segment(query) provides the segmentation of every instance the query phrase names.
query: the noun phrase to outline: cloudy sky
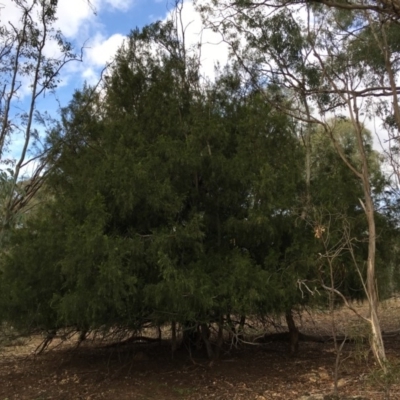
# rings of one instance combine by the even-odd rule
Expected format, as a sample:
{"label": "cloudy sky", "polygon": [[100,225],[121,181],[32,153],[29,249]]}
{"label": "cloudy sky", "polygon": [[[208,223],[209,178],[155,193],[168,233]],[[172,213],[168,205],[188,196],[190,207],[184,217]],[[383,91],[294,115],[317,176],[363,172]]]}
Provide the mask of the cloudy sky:
{"label": "cloudy sky", "polygon": [[[64,36],[73,46],[78,54],[83,47],[83,61],[70,63],[65,66],[61,73],[61,81],[57,89],[55,96],[47,94],[37,100],[37,110],[46,111],[53,117],[57,117],[59,108],[67,105],[71,99],[74,90],[82,88],[84,83],[97,84],[104,66],[112,60],[115,53],[132,29],[139,28],[158,20],[165,20],[173,8],[174,1],[169,0],[58,0],[56,28],[61,30]],[[213,76],[215,62],[226,63],[228,51],[227,46],[221,43],[221,37],[210,31],[203,31],[200,17],[195,11],[191,0],[185,0],[183,8],[183,19],[187,29],[186,36],[188,45],[197,43],[201,40],[203,44],[201,55],[204,75]],[[0,25],[20,25],[21,15],[16,8],[13,0],[0,0]],[[29,96],[30,92],[28,78],[21,78],[22,85],[13,103],[15,114],[28,109]],[[18,160],[24,141],[24,137],[22,133],[18,136],[14,134],[9,156]],[[57,45],[50,43],[46,47],[47,55],[51,57],[57,56]]]}
{"label": "cloudy sky", "polygon": [[[169,0],[58,0],[58,10],[56,27],[60,29],[67,40],[72,43],[78,53],[83,48],[83,61],[68,64],[61,74],[62,79],[56,93],[56,99],[52,96],[47,96],[38,100],[38,109],[47,111],[55,117],[60,106],[66,106],[70,100],[75,89],[82,88],[85,81],[92,85],[98,82],[100,74],[107,62],[111,61],[116,51],[132,29],[139,28],[158,20],[165,20],[173,6],[173,1]],[[195,11],[191,0],[185,0],[183,10],[184,23],[187,27],[186,38],[189,45],[197,43],[201,40],[203,44],[201,55],[204,75],[213,76],[215,62],[219,62],[224,65],[228,57],[228,50],[226,45],[222,43],[219,35],[210,31],[202,31],[202,27],[200,17]],[[0,0],[0,25],[11,23],[18,25],[19,16],[12,0]],[[22,110],[27,108],[29,88],[29,82],[25,82],[14,105],[16,109]],[[23,136],[14,139],[12,151],[14,158],[18,157],[23,141]],[[51,55],[52,48],[50,44],[47,52]]]}
{"label": "cloudy sky", "polygon": [[[83,63],[77,62],[68,65],[62,72],[62,81],[57,93],[57,97],[62,105],[66,105],[74,89],[81,88],[85,81],[91,84],[98,82],[101,71],[112,58],[118,48],[132,29],[139,28],[156,21],[165,19],[172,8],[173,2],[165,0],[58,0],[57,28],[60,28],[66,39],[72,43],[78,53],[83,47]],[[220,41],[220,37],[209,31],[202,34],[201,39],[204,44],[202,52],[202,59],[205,74],[212,76],[215,62],[219,61],[225,63],[227,56],[227,49]],[[186,0],[183,9],[184,22],[188,27],[187,38],[188,44],[196,43],[200,40],[201,26],[200,17],[195,11],[191,0]],[[19,17],[11,0],[0,0],[0,11],[1,25],[10,21],[16,24]],[[47,99],[42,99],[41,104],[45,104],[47,110],[49,105]]]}

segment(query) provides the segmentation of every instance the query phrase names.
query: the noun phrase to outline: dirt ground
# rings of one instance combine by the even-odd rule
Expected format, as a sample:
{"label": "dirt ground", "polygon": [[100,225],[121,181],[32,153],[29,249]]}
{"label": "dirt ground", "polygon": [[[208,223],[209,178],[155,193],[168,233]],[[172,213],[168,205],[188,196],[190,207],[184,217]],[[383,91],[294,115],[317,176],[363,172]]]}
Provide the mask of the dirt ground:
{"label": "dirt ground", "polygon": [[[23,399],[41,400],[50,399],[81,400],[108,399],[112,400],[137,399],[167,399],[243,399],[332,400],[335,354],[333,343],[300,342],[300,352],[294,356],[289,356],[287,343],[281,342],[268,342],[260,344],[248,344],[238,349],[226,345],[220,360],[210,363],[201,351],[190,356],[187,349],[180,349],[172,359],[169,340],[158,343],[137,343],[133,345],[114,346],[107,342],[88,339],[78,349],[74,340],[54,340],[48,351],[36,356],[34,351],[40,342],[41,338],[35,337],[3,348],[0,354],[0,400]],[[383,381],[366,344],[355,342],[344,344],[338,378],[340,399],[386,399],[400,399],[400,335],[385,339],[387,355],[393,368],[393,373],[387,381]],[[311,334],[331,334],[331,318],[323,312],[311,314],[304,313],[296,318],[301,331]],[[383,330],[388,331],[400,329],[400,300],[394,299],[384,303],[381,310]],[[337,328],[344,334],[355,334],[359,327],[353,313],[348,310],[341,310],[336,317]],[[356,306],[360,313],[366,315],[366,306]]]}

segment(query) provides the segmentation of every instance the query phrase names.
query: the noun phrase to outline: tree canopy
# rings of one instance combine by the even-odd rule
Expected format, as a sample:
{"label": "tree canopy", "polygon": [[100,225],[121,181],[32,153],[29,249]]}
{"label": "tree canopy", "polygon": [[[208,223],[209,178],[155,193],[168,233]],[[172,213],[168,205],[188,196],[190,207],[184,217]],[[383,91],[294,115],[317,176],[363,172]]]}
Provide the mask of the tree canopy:
{"label": "tree canopy", "polygon": [[[119,51],[100,91],[86,86],[75,93],[69,105],[62,110],[60,123],[49,133],[46,178],[39,205],[13,228],[0,260],[0,318],[25,331],[52,330],[71,327],[83,332],[118,327],[137,331],[145,326],[172,323],[187,327],[214,325],[231,330],[231,317],[261,317],[275,313],[290,313],[292,307],[322,303],[330,292],[339,293],[338,301],[369,298],[373,315],[377,276],[381,295],[389,295],[397,286],[396,274],[398,226],[396,212],[384,201],[389,182],[382,169],[382,157],[373,149],[371,133],[361,121],[357,102],[365,93],[356,86],[364,77],[368,82],[387,66],[383,57],[363,54],[374,34],[372,24],[345,39],[349,54],[336,41],[344,29],[351,31],[359,22],[356,16],[334,10],[325,17],[337,23],[317,37],[292,16],[289,8],[280,8],[270,17],[245,2],[234,5],[244,13],[226,20],[225,33],[232,29],[232,21],[242,24],[247,41],[244,49],[232,35],[232,52],[239,57],[219,72],[214,82],[205,81],[200,74],[201,61],[195,48],[187,48],[173,20],[133,30]],[[307,10],[315,16],[315,24],[322,29],[321,11],[316,4]],[[396,29],[389,27],[391,50],[396,53]],[[315,51],[321,47],[328,52],[323,60]],[[349,117],[338,113],[346,104],[349,108]],[[368,66],[364,76],[354,63]],[[377,92],[367,87],[369,96]]]}
{"label": "tree canopy", "polygon": [[243,87],[234,70],[224,71],[214,84],[200,87],[194,58],[178,56],[181,47],[172,24],[156,24],[141,31],[133,31],[126,46],[121,48],[105,89],[104,97],[88,106],[86,91],[77,92],[71,104],[63,112],[63,123],[58,134],[63,137],[64,145],[54,160],[55,166],[47,183],[51,198],[32,219],[15,232],[12,246],[6,258],[2,277],[4,285],[15,281],[13,293],[3,292],[9,319],[25,300],[20,294],[46,277],[47,284],[19,314],[21,323],[46,328],[69,326],[94,329],[104,326],[120,325],[135,328],[148,321],[210,321],[232,312],[237,315],[279,309],[285,296],[277,262],[282,257],[278,244],[282,239],[282,223],[296,205],[301,183],[299,164],[303,156],[294,125],[289,119],[266,104],[256,89]]}

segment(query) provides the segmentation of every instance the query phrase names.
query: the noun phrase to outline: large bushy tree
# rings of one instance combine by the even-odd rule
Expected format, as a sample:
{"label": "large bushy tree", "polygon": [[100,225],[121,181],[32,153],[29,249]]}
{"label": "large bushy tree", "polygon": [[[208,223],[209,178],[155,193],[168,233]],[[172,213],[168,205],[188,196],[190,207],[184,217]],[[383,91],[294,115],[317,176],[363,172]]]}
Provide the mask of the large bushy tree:
{"label": "large bushy tree", "polygon": [[[213,84],[201,78],[199,57],[194,50],[186,48],[173,20],[133,31],[119,52],[101,91],[95,95],[90,87],[76,92],[69,106],[63,110],[61,124],[51,134],[49,142],[63,143],[51,153],[51,170],[46,188],[46,200],[36,213],[17,228],[1,260],[0,301],[2,318],[24,329],[52,330],[69,326],[83,331],[119,327],[135,330],[151,324],[179,323],[186,329],[201,325],[206,341],[208,323],[231,329],[231,316],[263,316],[270,313],[286,313],[290,324],[292,307],[314,301],[309,285],[323,285],[328,273],[318,255],[322,251],[320,230],[338,214],[330,232],[333,241],[340,241],[341,221],[345,220],[352,234],[360,240],[354,250],[357,260],[365,260],[369,242],[364,242],[367,226],[359,200],[364,194],[362,183],[354,170],[365,168],[352,124],[340,118],[316,126],[308,100],[284,88],[282,79],[265,80],[259,70],[252,71],[251,80],[243,80],[243,65],[235,63],[221,72]],[[377,200],[384,187],[379,160],[371,148],[370,135],[360,132],[367,166],[372,172],[373,198]],[[361,286],[355,271],[339,270],[336,286],[347,296],[357,298]],[[290,41],[284,45],[285,57],[305,74],[296,46]],[[381,221],[380,237],[394,228],[383,213],[375,216]],[[338,265],[351,260],[349,252],[342,251]],[[271,48],[282,45],[280,38],[275,38]],[[382,256],[381,266],[389,259]]]}
{"label": "large bushy tree", "polygon": [[5,318],[26,328],[53,329],[69,326],[84,330],[118,326],[135,329],[147,323],[179,322],[185,325],[221,322],[227,314],[244,315],[285,309],[286,298],[295,288],[295,278],[289,287],[280,273],[283,224],[287,224],[301,186],[302,150],[292,121],[266,104],[256,88],[243,85],[235,69],[223,71],[214,84],[201,84],[197,58],[185,50],[174,25],[169,23],[152,25],[141,31],[133,31],[124,47],[119,52],[104,89],[95,102],[90,90],[79,91],[64,112],[59,134],[65,143],[53,160],[54,166],[48,182],[49,202],[15,233],[11,247],[3,259],[2,276],[2,310]]}

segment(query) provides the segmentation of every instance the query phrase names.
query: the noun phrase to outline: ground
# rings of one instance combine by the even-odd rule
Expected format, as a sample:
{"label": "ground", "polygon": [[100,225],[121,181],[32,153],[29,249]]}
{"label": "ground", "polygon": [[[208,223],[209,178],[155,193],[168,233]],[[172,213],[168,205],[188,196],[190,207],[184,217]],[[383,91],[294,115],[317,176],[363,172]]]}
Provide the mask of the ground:
{"label": "ground", "polygon": [[[139,343],[121,346],[110,345],[110,341],[88,340],[76,349],[76,341],[72,339],[64,341],[56,340],[50,345],[50,350],[38,355],[32,354],[41,340],[38,336],[3,348],[0,357],[0,400],[23,399],[41,400],[54,399],[76,400],[113,399],[123,400],[128,399],[167,399],[246,399],[325,400],[332,399],[335,361],[334,343],[301,342],[299,354],[290,356],[287,343],[273,341],[260,344],[248,344],[238,349],[231,349],[227,346],[220,360],[211,363],[200,353],[189,356],[187,349],[180,349],[172,359],[168,340],[161,343]],[[341,365],[338,374],[339,395],[341,399],[364,399],[379,400],[387,398],[400,400],[400,385],[397,378],[400,373],[400,345],[400,335],[385,339],[387,355],[394,368],[392,376],[388,380],[390,386],[383,381],[366,344],[356,342],[346,343],[343,348]],[[298,315],[297,321],[302,331],[311,334],[329,334],[332,326],[330,315],[315,312]],[[383,329],[388,332],[400,328],[400,300],[394,299],[385,303],[381,310]],[[337,328],[347,334],[359,328],[356,317],[348,310],[342,309],[336,313]],[[359,305],[360,314],[365,314],[367,307]]]}

